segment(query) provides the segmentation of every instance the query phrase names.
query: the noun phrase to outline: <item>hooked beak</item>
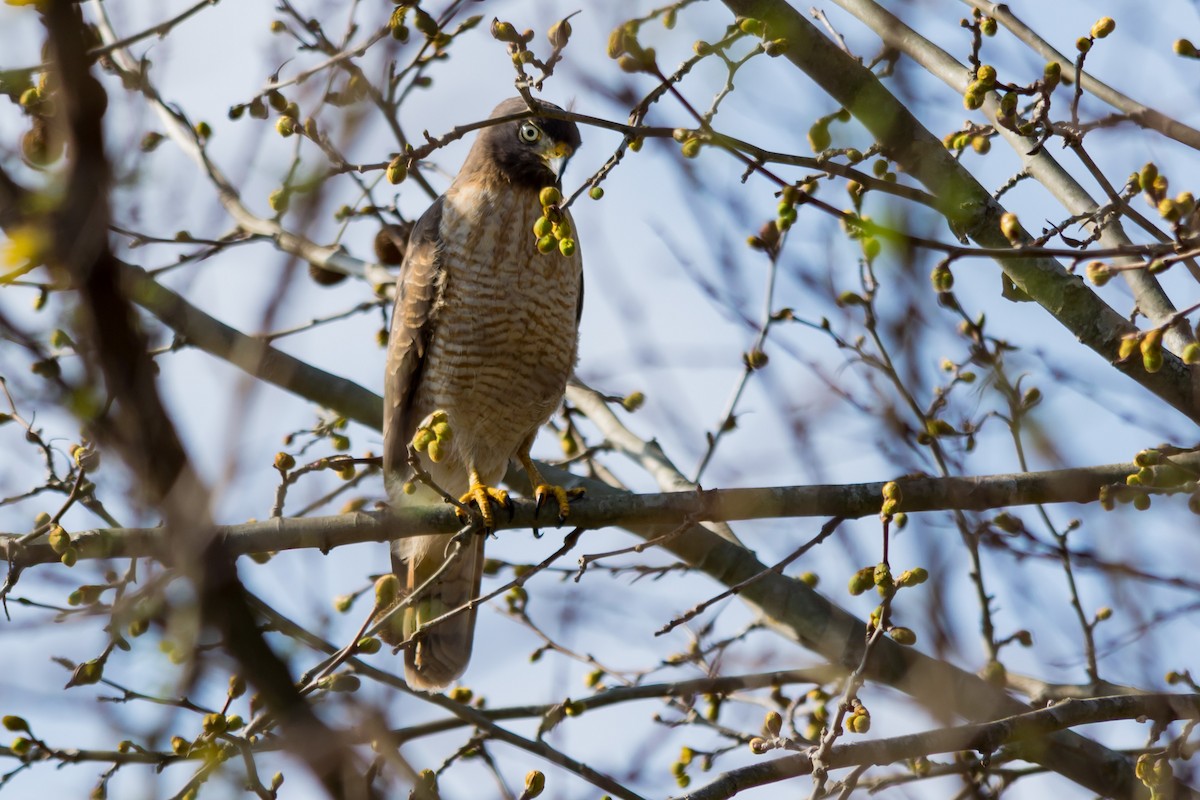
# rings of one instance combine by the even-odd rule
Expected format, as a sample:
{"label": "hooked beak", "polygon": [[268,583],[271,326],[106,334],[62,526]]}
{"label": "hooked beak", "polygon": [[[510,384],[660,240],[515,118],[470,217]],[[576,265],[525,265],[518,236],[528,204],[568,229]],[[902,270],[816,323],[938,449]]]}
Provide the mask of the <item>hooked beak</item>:
{"label": "hooked beak", "polygon": [[561,179],[563,173],[569,160],[574,152],[573,148],[565,142],[558,142],[551,146],[546,148],[543,152],[543,158],[545,159],[557,178]]}

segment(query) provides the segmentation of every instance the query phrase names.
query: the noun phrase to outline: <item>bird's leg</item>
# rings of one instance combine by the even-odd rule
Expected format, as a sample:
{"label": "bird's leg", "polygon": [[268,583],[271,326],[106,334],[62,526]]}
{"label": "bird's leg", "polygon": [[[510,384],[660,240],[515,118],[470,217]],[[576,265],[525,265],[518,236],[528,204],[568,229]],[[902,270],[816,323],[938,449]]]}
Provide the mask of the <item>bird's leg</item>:
{"label": "bird's leg", "polygon": [[[508,494],[505,490],[489,486],[484,483],[476,470],[472,467],[469,472],[470,488],[459,500],[461,504],[466,505],[474,502],[479,510],[486,528],[490,530],[495,528],[495,517],[491,505],[492,501],[496,502],[500,507],[508,509],[511,515],[513,509]],[[458,512],[460,517],[465,516],[460,508]]]}
{"label": "bird's leg", "polygon": [[518,457],[528,476],[534,492],[536,511],[539,512],[544,502],[549,498],[553,498],[558,507],[558,521],[560,525],[566,519],[570,512],[569,500],[583,495],[585,491],[582,487],[568,489],[561,486],[547,483],[533,463],[529,453],[533,436],[528,441],[522,445],[518,453]]}

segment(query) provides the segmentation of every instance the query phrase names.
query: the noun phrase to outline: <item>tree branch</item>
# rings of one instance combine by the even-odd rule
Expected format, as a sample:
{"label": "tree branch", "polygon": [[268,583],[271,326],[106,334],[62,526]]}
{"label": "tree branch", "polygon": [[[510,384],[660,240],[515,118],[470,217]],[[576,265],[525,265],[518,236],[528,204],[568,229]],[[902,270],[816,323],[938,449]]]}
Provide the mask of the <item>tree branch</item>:
{"label": "tree branch", "polygon": [[[1066,701],[1045,709],[1015,715],[992,722],[835,746],[824,762],[830,768],[893,763],[922,756],[963,751],[976,751],[986,756],[1006,745],[1015,745],[1018,758],[1030,758],[1028,754],[1022,755],[1022,746],[1039,737],[1081,725],[1119,720],[1151,720],[1162,723],[1185,719],[1200,719],[1200,695],[1170,694],[1153,694]],[[809,756],[802,753],[730,771],[706,786],[685,796],[680,800],[723,800],[747,789],[811,773],[814,766]],[[1028,750],[1037,751],[1038,745],[1030,744]]]}
{"label": "tree branch", "polygon": [[[985,247],[1011,247],[998,225],[1004,210],[987,191],[879,80],[875,74],[826,39],[809,21],[782,0],[722,0],[735,15],[764,20],[772,38],[783,38],[790,44],[784,56],[859,119],[880,144],[885,153],[937,197],[939,209],[953,227]],[[1200,370],[1192,370],[1167,352],[1162,370],[1148,374],[1139,363],[1118,361],[1118,349],[1122,335],[1134,333],[1136,329],[1088,288],[1080,277],[1071,274],[1052,259],[998,258],[998,262],[1005,274],[1082,342],[1122,372],[1191,419],[1200,422]]]}
{"label": "tree branch", "polygon": [[[564,486],[585,485],[589,493],[571,504],[570,526],[591,530],[616,525],[621,527],[761,519],[826,517],[858,518],[880,513],[884,482],[837,485],[747,488],[638,494],[614,490],[599,496],[591,490],[605,484],[562,471]],[[1141,469],[1134,463],[1120,463],[1093,467],[958,478],[903,478],[893,481],[904,496],[899,510],[909,513],[954,510],[980,511],[1022,505],[1096,502],[1101,487],[1124,483],[1125,477]],[[405,507],[386,515],[361,512],[314,518],[278,518],[214,528],[230,554],[239,555],[297,549],[320,549],[323,553],[340,546],[457,531],[462,527],[453,507],[443,505]],[[174,533],[165,528],[109,528],[72,532],[72,543],[81,558],[149,557],[167,560]],[[0,556],[20,567],[60,560],[49,545],[19,543],[28,534],[0,533]],[[543,528],[553,523],[554,511],[537,508],[533,500],[513,499],[513,516],[503,515],[495,520],[495,530]],[[1171,458],[1180,467],[1200,471],[1200,452]],[[520,481],[520,472],[512,470],[509,482]]]}

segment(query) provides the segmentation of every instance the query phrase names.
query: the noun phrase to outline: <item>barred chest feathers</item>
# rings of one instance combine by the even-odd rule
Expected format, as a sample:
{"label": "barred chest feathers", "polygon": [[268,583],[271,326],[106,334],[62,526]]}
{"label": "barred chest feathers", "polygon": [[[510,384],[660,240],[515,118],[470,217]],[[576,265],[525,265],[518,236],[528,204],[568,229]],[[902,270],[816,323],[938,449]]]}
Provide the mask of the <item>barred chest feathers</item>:
{"label": "barred chest feathers", "polygon": [[[420,417],[437,409],[447,410],[454,435],[451,455],[470,454],[485,483],[498,482],[521,443],[549,419],[559,403],[577,356],[577,310],[583,281],[579,255],[565,257],[556,251],[543,255],[536,250],[533,225],[542,212],[536,191],[483,180],[450,187],[445,196],[440,229],[442,277],[434,331],[427,357],[422,385],[434,388],[419,401]],[[457,484],[463,472],[450,469],[437,471]],[[527,236],[504,236],[504,231],[528,231]],[[465,457],[450,460],[469,467]]]}

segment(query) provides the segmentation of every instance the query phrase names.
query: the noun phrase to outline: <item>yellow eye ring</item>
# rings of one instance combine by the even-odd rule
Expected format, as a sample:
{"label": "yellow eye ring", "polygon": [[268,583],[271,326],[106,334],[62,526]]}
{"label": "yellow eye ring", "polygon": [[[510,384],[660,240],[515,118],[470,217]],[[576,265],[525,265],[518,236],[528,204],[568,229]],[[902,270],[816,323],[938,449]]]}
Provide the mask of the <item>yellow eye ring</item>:
{"label": "yellow eye ring", "polygon": [[537,125],[530,121],[524,121],[521,125],[518,131],[518,135],[521,141],[530,144],[538,142],[542,136],[542,131]]}

